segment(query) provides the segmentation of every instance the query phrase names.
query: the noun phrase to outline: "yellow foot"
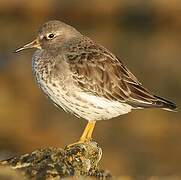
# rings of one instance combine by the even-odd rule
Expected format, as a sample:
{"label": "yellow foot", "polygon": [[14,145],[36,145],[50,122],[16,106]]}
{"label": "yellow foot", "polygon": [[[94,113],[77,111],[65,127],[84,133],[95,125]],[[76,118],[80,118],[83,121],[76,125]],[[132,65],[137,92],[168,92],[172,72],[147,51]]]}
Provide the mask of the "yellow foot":
{"label": "yellow foot", "polygon": [[83,133],[79,141],[72,144],[68,145],[68,147],[78,144],[80,144],[91,141],[92,139],[92,135],[95,125],[96,121],[89,121],[85,128]]}
{"label": "yellow foot", "polygon": [[81,140],[78,141],[74,143],[72,143],[66,146],[67,147],[71,147],[77,145],[82,144],[86,142],[89,142],[87,141],[79,141]]}

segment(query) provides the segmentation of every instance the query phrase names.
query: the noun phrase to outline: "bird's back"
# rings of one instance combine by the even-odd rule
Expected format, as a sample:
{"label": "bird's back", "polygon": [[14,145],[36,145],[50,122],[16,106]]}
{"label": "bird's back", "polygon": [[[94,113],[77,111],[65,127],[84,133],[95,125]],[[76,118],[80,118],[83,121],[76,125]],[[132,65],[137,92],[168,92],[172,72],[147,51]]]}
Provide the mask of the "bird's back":
{"label": "bird's back", "polygon": [[122,61],[101,45],[97,44],[88,38],[84,36],[81,37],[83,38],[70,41],[71,45],[67,44],[65,52],[65,58],[69,65],[70,69],[73,73],[73,77],[76,82],[80,86],[83,91],[91,93],[96,96],[103,97],[109,100],[115,101],[128,104],[135,108],[146,108],[150,107],[161,108],[172,110],[175,110],[176,106],[175,104],[171,102],[159,97],[154,95],[147,90],[128,69]]}

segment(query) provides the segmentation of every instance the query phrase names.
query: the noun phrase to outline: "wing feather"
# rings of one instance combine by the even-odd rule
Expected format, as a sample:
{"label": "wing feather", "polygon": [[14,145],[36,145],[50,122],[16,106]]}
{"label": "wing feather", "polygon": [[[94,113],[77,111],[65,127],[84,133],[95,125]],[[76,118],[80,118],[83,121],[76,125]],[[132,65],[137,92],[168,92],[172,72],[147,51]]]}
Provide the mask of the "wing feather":
{"label": "wing feather", "polygon": [[98,96],[105,97],[111,100],[117,100],[115,101],[125,102],[132,105],[136,107],[152,104],[156,99],[149,91],[145,89],[142,85],[137,79],[118,58],[111,53],[106,49],[87,38],[75,43],[75,47],[72,44],[71,49],[67,49],[67,53],[65,53],[65,60],[69,63],[73,76],[73,78],[78,85],[85,91],[93,94]]}

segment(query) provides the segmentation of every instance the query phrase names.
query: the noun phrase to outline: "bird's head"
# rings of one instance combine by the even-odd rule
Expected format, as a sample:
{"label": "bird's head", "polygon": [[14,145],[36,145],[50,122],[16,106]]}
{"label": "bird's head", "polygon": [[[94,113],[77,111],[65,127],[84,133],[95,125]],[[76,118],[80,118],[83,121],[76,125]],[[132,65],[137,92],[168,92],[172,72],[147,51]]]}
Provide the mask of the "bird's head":
{"label": "bird's head", "polygon": [[27,49],[35,48],[42,49],[53,49],[61,47],[63,43],[71,38],[75,37],[80,34],[76,29],[71,26],[64,23],[60,21],[54,20],[52,21],[50,21],[44,24],[39,28],[38,35],[36,39],[20,48],[19,48],[14,52],[18,52]]}

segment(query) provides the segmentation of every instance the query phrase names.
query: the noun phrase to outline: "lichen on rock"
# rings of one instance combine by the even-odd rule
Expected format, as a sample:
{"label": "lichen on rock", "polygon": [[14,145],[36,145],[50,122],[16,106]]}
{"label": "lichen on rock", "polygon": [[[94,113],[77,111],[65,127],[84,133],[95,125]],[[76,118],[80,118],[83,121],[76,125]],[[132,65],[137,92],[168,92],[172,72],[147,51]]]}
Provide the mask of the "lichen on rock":
{"label": "lichen on rock", "polygon": [[80,143],[65,147],[65,149],[49,147],[33,151],[32,153],[26,154],[6,160],[0,162],[1,167],[9,167],[22,174],[28,179],[37,179],[41,180],[50,179],[59,179],[69,177],[84,177],[84,179],[87,177],[93,177],[97,179],[111,179],[111,174],[103,169],[100,169],[98,164],[101,158],[102,154],[102,150],[99,146],[95,141],[89,141],[91,142]]}

